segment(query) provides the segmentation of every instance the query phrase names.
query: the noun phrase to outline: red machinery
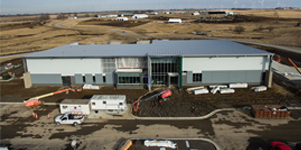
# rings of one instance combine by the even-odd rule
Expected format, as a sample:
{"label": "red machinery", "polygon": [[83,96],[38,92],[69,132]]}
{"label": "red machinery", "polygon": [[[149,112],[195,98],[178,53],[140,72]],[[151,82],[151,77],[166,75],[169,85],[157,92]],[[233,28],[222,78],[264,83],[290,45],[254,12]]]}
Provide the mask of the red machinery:
{"label": "red machinery", "polygon": [[39,99],[42,98],[46,97],[51,96],[62,93],[70,91],[76,92],[80,91],[79,89],[75,88],[67,88],[69,89],[65,89],[54,92],[49,93],[45,94],[35,97],[27,99],[24,100],[25,106],[30,108],[34,108],[40,104],[41,104],[41,100],[40,102]]}
{"label": "red machinery", "polygon": [[144,104],[143,103],[155,97],[159,96],[162,100],[160,100],[161,103],[163,99],[163,101],[166,101],[168,96],[169,98],[172,94],[172,92],[168,89],[166,89],[162,91],[161,92],[151,96],[151,97],[148,98],[143,100],[140,102],[140,100],[135,101],[133,104],[133,110],[134,112],[138,112],[140,107]]}

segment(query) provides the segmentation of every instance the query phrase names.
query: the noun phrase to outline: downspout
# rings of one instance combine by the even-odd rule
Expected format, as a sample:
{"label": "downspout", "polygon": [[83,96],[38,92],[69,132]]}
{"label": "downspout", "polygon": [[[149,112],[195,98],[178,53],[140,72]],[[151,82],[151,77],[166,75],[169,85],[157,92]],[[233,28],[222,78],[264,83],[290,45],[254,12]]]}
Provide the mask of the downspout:
{"label": "downspout", "polygon": [[182,89],[182,66],[183,60],[183,56],[180,56],[180,62],[179,66],[180,64],[179,73],[179,89]]}
{"label": "downspout", "polygon": [[148,62],[147,60],[148,64],[148,89],[150,92],[151,88],[151,68],[152,70],[151,65],[151,60],[148,54],[147,56]]}

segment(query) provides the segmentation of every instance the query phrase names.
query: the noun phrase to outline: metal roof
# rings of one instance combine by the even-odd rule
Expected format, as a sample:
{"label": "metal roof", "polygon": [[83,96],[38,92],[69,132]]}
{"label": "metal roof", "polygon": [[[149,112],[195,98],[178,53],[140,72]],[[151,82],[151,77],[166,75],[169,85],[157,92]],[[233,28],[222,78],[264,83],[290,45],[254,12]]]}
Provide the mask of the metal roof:
{"label": "metal roof", "polygon": [[93,100],[117,100],[118,101],[127,99],[126,98],[126,96],[124,95],[92,95],[94,96],[90,99]]}
{"label": "metal roof", "polygon": [[90,103],[90,99],[65,99],[59,104],[89,104]]}
{"label": "metal roof", "polygon": [[241,44],[227,40],[189,40],[171,41],[165,40],[159,41],[155,40],[150,44],[131,44],[109,45],[76,45],[74,44],[66,45],[43,51],[30,54],[23,58],[86,58],[115,57],[136,57],[157,56],[209,56],[233,56],[256,55],[264,56],[273,54],[271,53],[257,49]]}

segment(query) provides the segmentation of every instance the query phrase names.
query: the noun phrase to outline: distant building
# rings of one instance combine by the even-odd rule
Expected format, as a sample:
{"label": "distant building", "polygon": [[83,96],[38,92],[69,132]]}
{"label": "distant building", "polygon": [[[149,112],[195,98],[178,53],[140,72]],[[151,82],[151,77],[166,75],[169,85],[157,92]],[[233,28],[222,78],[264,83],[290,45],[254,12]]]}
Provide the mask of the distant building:
{"label": "distant building", "polygon": [[126,17],[118,17],[117,16],[116,21],[127,21],[130,20]]}
{"label": "distant building", "polygon": [[68,19],[77,19],[77,16],[69,16]]}
{"label": "distant building", "polygon": [[197,15],[201,15],[197,12],[195,12],[190,15],[196,16]]}
{"label": "distant building", "polygon": [[118,17],[119,16],[114,14],[110,14],[105,17],[110,17],[110,18],[114,17]]}
{"label": "distant building", "polygon": [[150,15],[158,15],[158,12],[151,12]]}
{"label": "distant building", "polygon": [[170,12],[165,12],[165,14],[170,14]]}
{"label": "distant building", "polygon": [[148,18],[148,15],[144,14],[135,14],[131,17],[134,19],[139,19]]}
{"label": "distant building", "polygon": [[168,23],[182,23],[182,20],[180,19],[172,18],[168,20]]}

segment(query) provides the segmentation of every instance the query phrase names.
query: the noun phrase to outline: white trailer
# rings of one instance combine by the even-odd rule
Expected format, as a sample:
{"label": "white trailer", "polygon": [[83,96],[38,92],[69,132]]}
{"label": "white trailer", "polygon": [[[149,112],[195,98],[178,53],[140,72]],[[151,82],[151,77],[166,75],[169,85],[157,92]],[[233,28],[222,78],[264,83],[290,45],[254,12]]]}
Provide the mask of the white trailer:
{"label": "white trailer", "polygon": [[91,110],[91,106],[90,99],[64,99],[60,104],[60,112],[61,114],[70,113],[78,114],[89,115]]}
{"label": "white trailer", "polygon": [[91,99],[91,110],[94,110],[96,112],[99,110],[114,111],[118,111],[123,112],[127,110],[126,97],[125,95],[94,95]]}

